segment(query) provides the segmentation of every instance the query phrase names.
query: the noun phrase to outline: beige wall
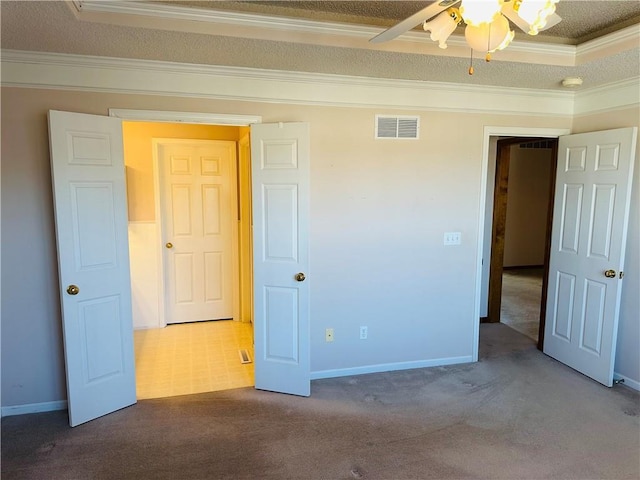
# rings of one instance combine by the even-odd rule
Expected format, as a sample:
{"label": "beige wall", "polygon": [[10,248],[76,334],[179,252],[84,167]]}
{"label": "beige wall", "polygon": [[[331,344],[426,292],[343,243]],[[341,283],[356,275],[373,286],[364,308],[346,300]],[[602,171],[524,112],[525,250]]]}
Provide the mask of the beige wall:
{"label": "beige wall", "polygon": [[155,221],[153,163],[152,140],[156,138],[171,138],[223,140],[237,141],[239,137],[239,127],[227,126],[193,125],[170,123],[136,122],[124,121],[123,128],[125,163],[126,167],[128,212],[130,221]]}
{"label": "beige wall", "polygon": [[515,145],[511,147],[509,167],[508,195],[505,234],[504,259],[503,265],[507,267],[516,266],[529,266],[544,265],[544,260],[551,174],[555,161],[552,157],[552,149],[526,149]]}
{"label": "beige wall", "polygon": [[[506,126],[568,128],[570,120],[566,118],[403,111],[294,105],[13,88],[2,89],[2,406],[64,400],[65,386],[46,114],[48,109],[107,115],[109,108],[185,111],[261,115],[264,122],[309,121],[311,128],[310,281],[311,287],[311,370],[318,372],[388,364],[421,365],[471,357],[474,342],[476,274],[483,138],[484,126]],[[421,138],[416,141],[375,141],[373,129],[375,113],[421,114]],[[443,247],[442,235],[447,231],[462,232],[462,246]],[[358,340],[358,329],[363,323],[369,327],[368,341]],[[329,344],[324,341],[324,329],[334,327],[335,341]],[[149,216],[146,206],[139,215]]]}

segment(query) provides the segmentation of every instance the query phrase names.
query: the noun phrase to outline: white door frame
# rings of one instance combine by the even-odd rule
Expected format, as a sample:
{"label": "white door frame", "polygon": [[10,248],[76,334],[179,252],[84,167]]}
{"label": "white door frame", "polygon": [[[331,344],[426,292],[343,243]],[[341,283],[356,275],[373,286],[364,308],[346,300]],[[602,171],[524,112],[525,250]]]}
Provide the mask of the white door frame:
{"label": "white door frame", "polygon": [[[214,140],[171,138],[152,138],[152,147],[155,215],[156,233],[156,245],[158,245],[157,266],[159,274],[158,285],[158,305],[159,309],[158,324],[161,328],[167,326],[165,301],[166,297],[165,283],[166,273],[166,260],[162,246],[165,241],[162,206],[162,195],[164,191],[160,182],[161,161],[160,150],[163,146],[176,145],[193,145],[197,144],[204,145],[222,142],[235,143],[237,152],[238,141],[228,140]],[[240,321],[239,284],[238,232],[237,209],[238,202],[237,175],[236,163],[231,168],[231,174],[234,178],[232,185],[234,194],[232,232],[231,261],[233,266],[232,273],[232,316],[235,321]]]}
{"label": "white door frame", "polygon": [[[570,134],[570,128],[541,128],[498,126],[484,126],[480,192],[478,218],[478,233],[476,263],[476,283],[475,296],[473,346],[472,361],[478,361],[480,317],[482,294],[482,282],[485,227],[485,218],[488,172],[491,137],[537,137],[556,138],[560,136]],[[488,258],[484,260],[489,262]]]}
{"label": "white door frame", "polygon": [[[240,115],[209,113],[166,111],[121,109],[109,109],[109,116],[129,121],[161,122],[168,123],[195,124],[237,126],[249,126],[256,123],[262,123],[262,117],[255,115]],[[159,316],[158,327],[166,327],[164,292],[164,265],[162,248],[159,248],[157,261],[159,277],[158,282],[158,310]],[[161,219],[159,207],[159,195],[158,191],[159,183],[157,163],[157,147],[154,142],[153,150],[154,188],[154,197],[156,213],[156,240],[159,246],[162,242]],[[233,311],[234,319],[239,318],[239,309],[237,289],[237,279],[234,274],[234,306]],[[237,238],[234,237],[234,251],[237,255]],[[238,264],[236,254],[233,261]],[[234,269],[236,276],[238,272]]]}

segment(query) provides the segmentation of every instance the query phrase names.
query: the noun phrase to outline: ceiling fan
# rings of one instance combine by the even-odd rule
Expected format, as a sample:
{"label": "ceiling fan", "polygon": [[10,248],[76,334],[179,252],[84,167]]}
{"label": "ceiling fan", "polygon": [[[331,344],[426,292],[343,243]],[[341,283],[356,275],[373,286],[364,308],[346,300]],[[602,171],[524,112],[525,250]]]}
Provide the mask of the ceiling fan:
{"label": "ceiling fan", "polygon": [[[562,19],[554,11],[559,0],[440,0],[433,3],[371,39],[371,43],[379,43],[391,40],[422,23],[425,31],[430,31],[431,40],[439,42],[440,48],[447,48],[446,41],[460,23],[465,22],[465,39],[472,50],[485,52],[487,62],[491,59],[492,52],[506,48],[512,41],[514,34],[510,27],[509,20],[526,33],[534,35],[559,23]],[[473,74],[473,66],[468,73]]]}

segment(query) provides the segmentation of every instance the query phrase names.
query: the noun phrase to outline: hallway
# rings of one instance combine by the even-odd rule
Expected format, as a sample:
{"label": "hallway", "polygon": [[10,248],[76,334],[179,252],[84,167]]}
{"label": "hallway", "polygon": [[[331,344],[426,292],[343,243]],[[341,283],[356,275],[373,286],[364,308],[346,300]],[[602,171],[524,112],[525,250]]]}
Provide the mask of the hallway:
{"label": "hallway", "polygon": [[501,315],[501,322],[536,341],[538,340],[539,319],[542,290],[543,267],[538,268],[529,268],[505,269],[503,273]]}

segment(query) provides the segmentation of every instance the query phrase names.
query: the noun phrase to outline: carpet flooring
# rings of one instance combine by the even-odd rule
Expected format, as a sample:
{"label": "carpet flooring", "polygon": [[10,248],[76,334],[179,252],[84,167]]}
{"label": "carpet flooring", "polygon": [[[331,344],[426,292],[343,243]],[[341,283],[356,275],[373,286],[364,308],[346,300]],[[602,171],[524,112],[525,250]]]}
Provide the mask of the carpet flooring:
{"label": "carpet flooring", "polygon": [[640,394],[622,385],[608,389],[542,354],[531,339],[502,324],[481,325],[481,360],[476,363],[319,380],[312,382],[312,396],[304,399],[246,388],[145,401],[75,428],[68,427],[65,411],[2,418],[2,479],[388,479],[638,479],[640,475]]}

